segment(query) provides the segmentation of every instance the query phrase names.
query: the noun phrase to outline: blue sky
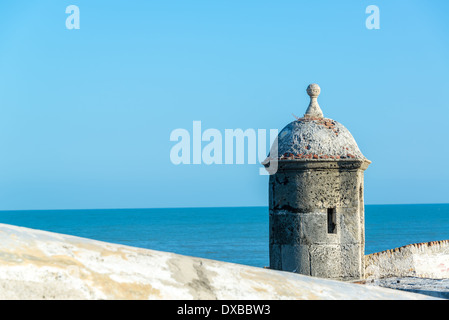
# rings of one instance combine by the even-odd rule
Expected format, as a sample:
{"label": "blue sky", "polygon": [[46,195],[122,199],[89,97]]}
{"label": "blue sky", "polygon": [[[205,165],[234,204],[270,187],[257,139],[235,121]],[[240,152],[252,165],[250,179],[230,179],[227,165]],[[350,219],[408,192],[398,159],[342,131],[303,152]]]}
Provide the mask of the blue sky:
{"label": "blue sky", "polygon": [[[412,203],[449,203],[448,133],[449,119],[449,43],[448,2],[444,0],[300,1],[233,0],[97,1],[21,1],[5,0],[0,2],[0,210],[39,209],[187,207],[208,206],[267,206],[268,177],[259,175],[258,165],[173,165],[170,160],[170,133],[179,127],[192,131],[192,121],[201,121],[203,129],[281,129],[307,108],[308,98],[305,89],[309,83],[318,83],[322,90],[319,101],[325,116],[339,121],[351,131],[365,156],[373,161],[365,176],[365,199],[367,204]],[[380,30],[369,30],[365,27],[366,7],[373,4],[380,8]],[[80,30],[67,30],[65,8],[72,3],[80,8]]]}

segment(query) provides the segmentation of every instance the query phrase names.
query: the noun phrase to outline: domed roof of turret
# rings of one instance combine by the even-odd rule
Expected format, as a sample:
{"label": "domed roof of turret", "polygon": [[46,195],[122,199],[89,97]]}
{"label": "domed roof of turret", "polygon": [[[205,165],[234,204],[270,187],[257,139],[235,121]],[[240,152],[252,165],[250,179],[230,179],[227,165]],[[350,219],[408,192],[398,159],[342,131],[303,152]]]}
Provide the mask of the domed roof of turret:
{"label": "domed roof of turret", "polygon": [[[343,125],[332,119],[325,118],[317,101],[317,98],[320,93],[320,87],[316,84],[312,84],[307,88],[307,92],[311,98],[309,106],[304,116],[288,124],[278,135],[278,154],[277,159],[282,160],[306,160],[310,159],[343,160],[366,160],[350,132]],[[273,145],[269,158],[273,159],[275,152]]]}

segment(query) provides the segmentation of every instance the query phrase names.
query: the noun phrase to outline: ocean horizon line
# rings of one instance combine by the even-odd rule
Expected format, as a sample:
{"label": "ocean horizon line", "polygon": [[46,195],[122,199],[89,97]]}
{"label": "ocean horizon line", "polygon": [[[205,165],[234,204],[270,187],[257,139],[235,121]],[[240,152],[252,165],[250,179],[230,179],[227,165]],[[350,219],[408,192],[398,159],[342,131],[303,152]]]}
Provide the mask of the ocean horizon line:
{"label": "ocean horizon line", "polygon": [[[243,206],[190,206],[168,207],[131,207],[109,208],[68,208],[46,209],[0,209],[0,213],[2,212],[25,211],[84,211],[107,210],[161,210],[165,209],[169,210],[180,209],[215,209],[238,208],[268,208],[268,205],[250,205],[246,206],[242,205]],[[409,206],[432,205],[449,205],[449,203],[396,203],[374,204],[365,204],[365,206]]]}

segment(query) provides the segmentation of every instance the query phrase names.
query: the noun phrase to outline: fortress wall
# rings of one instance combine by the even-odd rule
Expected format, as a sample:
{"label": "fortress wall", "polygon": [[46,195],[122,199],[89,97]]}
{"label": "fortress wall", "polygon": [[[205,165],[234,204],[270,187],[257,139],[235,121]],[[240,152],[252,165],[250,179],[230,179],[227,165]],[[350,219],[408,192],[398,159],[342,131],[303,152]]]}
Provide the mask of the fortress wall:
{"label": "fortress wall", "polygon": [[449,240],[443,240],[409,245],[394,249],[372,254],[365,256],[365,268],[366,279],[377,279],[391,277],[412,277],[442,279],[449,279]]}
{"label": "fortress wall", "polygon": [[196,300],[209,299],[232,300],[315,299],[430,299],[430,297],[401,291],[310,277],[297,274],[185,256],[164,252],[132,247],[8,225],[0,224],[0,299],[171,299]]}

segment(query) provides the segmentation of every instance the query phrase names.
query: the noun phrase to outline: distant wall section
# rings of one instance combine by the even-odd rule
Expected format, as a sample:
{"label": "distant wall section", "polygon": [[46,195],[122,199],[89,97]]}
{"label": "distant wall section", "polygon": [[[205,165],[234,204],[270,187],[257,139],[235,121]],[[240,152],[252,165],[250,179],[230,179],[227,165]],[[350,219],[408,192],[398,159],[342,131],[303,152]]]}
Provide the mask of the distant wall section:
{"label": "distant wall section", "polygon": [[417,277],[422,278],[445,279],[449,279],[449,240],[443,240],[409,245],[394,249],[372,254],[365,256],[365,275],[366,279],[377,279],[391,277]]}

